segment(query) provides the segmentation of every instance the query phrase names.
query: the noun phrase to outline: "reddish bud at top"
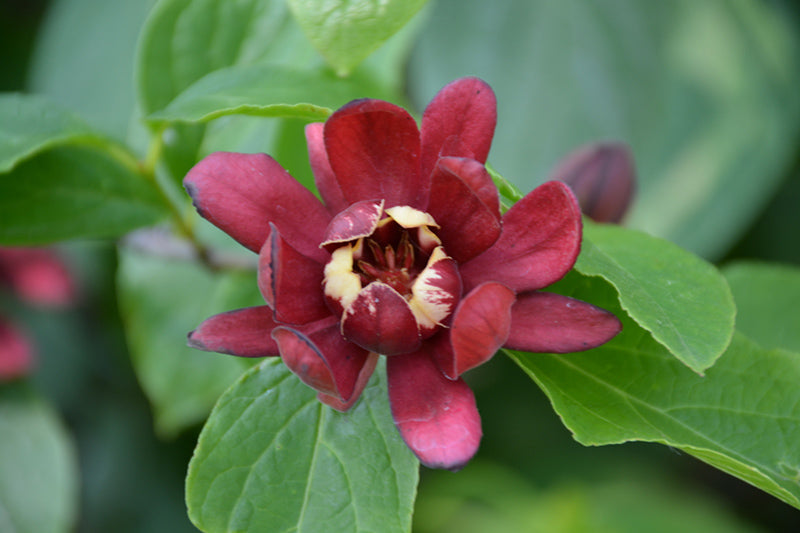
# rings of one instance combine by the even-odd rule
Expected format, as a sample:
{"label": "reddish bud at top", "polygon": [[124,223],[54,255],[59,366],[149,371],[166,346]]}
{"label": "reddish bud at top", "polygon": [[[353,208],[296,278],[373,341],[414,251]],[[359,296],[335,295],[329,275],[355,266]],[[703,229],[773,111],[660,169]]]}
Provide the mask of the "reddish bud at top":
{"label": "reddish bud at top", "polygon": [[549,179],[567,183],[575,193],[583,213],[597,222],[620,223],[630,206],[636,188],[636,173],[631,152],[625,144],[612,142],[598,142],[585,145],[573,151],[559,162]]}

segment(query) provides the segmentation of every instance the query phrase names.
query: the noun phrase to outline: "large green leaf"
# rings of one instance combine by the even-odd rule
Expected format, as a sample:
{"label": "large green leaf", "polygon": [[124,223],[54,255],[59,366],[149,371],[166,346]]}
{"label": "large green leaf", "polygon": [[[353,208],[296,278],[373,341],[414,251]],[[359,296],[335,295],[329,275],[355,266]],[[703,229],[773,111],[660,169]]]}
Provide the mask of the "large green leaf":
{"label": "large green leaf", "polygon": [[163,218],[168,209],[153,184],[138,173],[136,168],[124,164],[104,150],[98,150],[91,147],[63,146],[47,151],[21,163],[10,172],[0,176],[0,243],[14,245],[40,244],[72,238],[111,238],[120,236],[138,227],[152,224]]}
{"label": "large green leaf", "polygon": [[270,64],[237,66],[217,70],[202,78],[182,93],[164,109],[149,116],[153,120],[203,122],[227,115],[249,115],[267,117],[282,117],[321,121],[331,114],[333,108],[337,108],[360,95],[364,96],[368,93],[376,93],[363,80],[341,79],[323,70],[303,70],[287,66]]}
{"label": "large green leaf", "polygon": [[632,145],[639,172],[639,192],[629,224],[668,239],[707,258],[721,255],[747,225],[770,195],[794,153],[800,104],[797,35],[774,3],[751,0],[643,2],[635,0],[562,1],[520,0],[499,3],[476,0],[441,0],[434,5],[431,18],[410,63],[410,90],[421,106],[444,84],[463,75],[478,75],[490,82],[498,96],[498,127],[490,158],[494,166],[525,191],[544,181],[558,160],[583,142],[616,138]]}
{"label": "large green leaf", "polygon": [[795,266],[748,262],[739,262],[726,267],[723,271],[730,285],[737,304],[737,328],[765,348],[782,348],[800,354],[800,281],[800,269]]}
{"label": "large green leaf", "polygon": [[363,60],[409,21],[420,10],[427,0],[288,0],[292,11],[305,33],[317,49],[335,69],[340,76],[346,76]]}
{"label": "large green leaf", "polygon": [[84,143],[99,142],[99,137],[80,117],[55,105],[48,100],[39,96],[10,93],[11,94],[0,94],[0,173],[8,172],[21,161],[41,151],[60,145],[71,143]]}
{"label": "large green leaf", "polygon": [[220,395],[250,364],[249,360],[196,350],[187,346],[186,335],[202,321],[215,313],[252,305],[264,304],[258,292],[254,273],[234,272],[214,274],[189,261],[170,260],[122,249],[117,279],[121,312],[135,372],[153,408],[156,428],[161,435],[173,435],[189,426],[203,421]]}
{"label": "large green leaf", "polygon": [[6,384],[0,387],[0,482],[0,530],[11,533],[18,532],[56,533],[70,531],[77,513],[78,477],[75,453],[72,444],[61,423],[49,407],[43,401],[22,385]]}
{"label": "large green leaf", "polygon": [[587,222],[582,250],[575,268],[584,274],[603,277],[617,288],[621,305],[633,319],[676,357],[696,372],[701,373],[712,365],[727,347],[733,333],[736,308],[726,281],[713,265],[667,241],[635,231],[611,225],[598,225]]}
{"label": "large green leaf", "polygon": [[29,66],[29,89],[79,113],[95,127],[122,140],[128,135],[128,125],[134,110],[134,92],[132,81],[136,42],[146,15],[155,0],[143,0],[116,2],[102,2],[95,0],[52,0],[49,4],[37,36],[37,44]]}
{"label": "large green leaf", "polygon": [[383,366],[379,365],[376,374],[356,405],[346,413],[339,413],[320,403],[313,392],[277,360],[268,360],[250,370],[221,397],[202,432],[190,466],[187,481],[187,501],[190,517],[200,529],[209,533],[228,531],[367,532],[409,532],[418,475],[418,462],[400,438],[389,412]]}
{"label": "large green leaf", "polygon": [[233,2],[226,0],[163,0],[156,5],[147,20],[139,43],[136,74],[140,105],[146,115],[162,109],[189,86],[210,72],[237,64],[250,64],[267,61],[286,64],[306,64],[314,58],[314,52],[291,17],[283,0],[244,0]]}
{"label": "large green leaf", "polygon": [[581,354],[560,355],[512,353],[512,358],[539,384],[576,440],[585,445],[604,445],[636,440],[655,442],[678,448],[748,482],[796,507],[800,507],[800,449],[796,445],[800,436],[800,360],[797,354],[779,350],[765,350],[738,333],[718,362],[702,378],[685,367],[623,312],[615,303],[614,291],[599,278],[586,278],[572,274],[562,284],[562,288],[572,285],[570,293],[579,298],[592,301],[617,313],[625,323],[623,332],[606,345]]}

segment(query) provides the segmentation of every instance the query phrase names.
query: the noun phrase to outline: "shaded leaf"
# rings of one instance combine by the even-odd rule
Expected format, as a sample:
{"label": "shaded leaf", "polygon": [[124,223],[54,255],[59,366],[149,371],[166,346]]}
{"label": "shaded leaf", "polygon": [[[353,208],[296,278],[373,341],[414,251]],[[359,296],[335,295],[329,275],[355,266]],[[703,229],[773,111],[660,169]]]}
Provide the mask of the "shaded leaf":
{"label": "shaded leaf", "polygon": [[11,532],[30,532],[53,533],[70,531],[77,513],[78,485],[77,463],[72,443],[61,423],[44,401],[22,386],[7,384],[0,387],[0,480],[0,530]]}
{"label": "shaded leaf", "polygon": [[730,265],[722,270],[730,285],[738,308],[736,321],[738,329],[765,348],[782,348],[800,354],[800,310],[797,305],[800,300],[800,269],[795,266],[749,262],[741,262]]}
{"label": "shaded leaf", "polygon": [[42,244],[71,238],[112,238],[120,236],[138,227],[153,224],[165,216],[168,209],[152,182],[148,181],[133,168],[123,164],[108,152],[89,147],[63,146],[54,148],[20,164],[9,173],[0,176],[0,210],[3,214],[0,226],[0,243],[14,245]]}
{"label": "shaded leaf", "polygon": [[574,268],[584,274],[603,277],[617,289],[621,305],[634,320],[683,363],[699,373],[712,366],[728,345],[733,333],[736,309],[732,296],[725,280],[713,265],[667,241],[640,232],[611,225],[598,225],[585,222],[583,249]]}
{"label": "shaded leaf", "polygon": [[121,312],[135,372],[153,408],[156,428],[160,434],[170,436],[204,420],[221,393],[252,363],[245,359],[196,350],[187,346],[186,337],[201,321],[218,312],[264,303],[257,290],[255,273],[232,272],[213,274],[193,262],[166,259],[122,249],[117,281]]}
{"label": "shaded leaf", "polygon": [[205,532],[238,531],[356,532],[365,531],[398,532],[409,531],[418,474],[418,462],[402,441],[393,423],[388,405],[383,364],[378,370],[356,405],[346,413],[337,412],[319,402],[314,391],[307,387],[278,360],[267,360],[250,370],[221,397],[201,434],[187,477],[187,501],[190,517]]}
{"label": "shaded leaf", "polygon": [[346,76],[364,59],[407,23],[428,0],[333,0],[289,0],[289,4],[295,17],[305,33],[316,48],[334,68],[340,76]]}
{"label": "shaded leaf", "polygon": [[572,274],[560,286],[578,298],[592,301],[618,314],[624,322],[623,332],[606,345],[580,354],[560,355],[512,353],[512,357],[546,393],[558,413],[577,441],[585,445],[605,445],[637,440],[655,442],[678,448],[754,485],[793,506],[800,507],[800,449],[796,446],[800,433],[800,359],[797,354],[779,350],[764,350],[740,334],[736,334],[727,350],[705,377],[694,374],[619,309],[614,300],[613,289],[601,280]]}

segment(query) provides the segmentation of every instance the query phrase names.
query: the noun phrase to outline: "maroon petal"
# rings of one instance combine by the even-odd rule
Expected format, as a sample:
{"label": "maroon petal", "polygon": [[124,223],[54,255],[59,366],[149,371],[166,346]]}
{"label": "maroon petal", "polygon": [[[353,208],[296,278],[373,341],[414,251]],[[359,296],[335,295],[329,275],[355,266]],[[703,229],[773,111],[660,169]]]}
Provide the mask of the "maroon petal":
{"label": "maroon petal", "polygon": [[474,159],[466,157],[443,157],[438,160],[437,165],[446,169],[463,180],[478,197],[492,212],[499,221],[501,219],[500,204],[498,189],[488,172],[484,164]]}
{"label": "maroon petal", "polygon": [[325,208],[315,196],[287,173],[275,160],[264,154],[246,154],[219,152],[209,155],[192,168],[184,179],[184,185],[200,215],[211,222],[248,248],[258,254],[269,233],[269,223],[273,222],[279,229],[283,237],[296,249],[305,255],[322,262],[326,260],[325,252],[318,247],[330,218]]}
{"label": "maroon petal", "polygon": [[335,216],[328,225],[321,245],[347,242],[355,239],[372,235],[376,228],[383,213],[384,200],[369,200],[355,203]]}
{"label": "maroon petal", "polygon": [[305,383],[319,392],[337,398],[345,404],[353,398],[361,371],[367,361],[368,352],[346,341],[339,332],[338,321],[333,317],[301,326],[279,326],[274,329],[272,335],[278,345],[283,362]]}
{"label": "maroon petal", "polygon": [[496,123],[496,98],[490,86],[478,78],[468,77],[453,81],[442,89],[427,106],[423,116],[421,130],[422,156],[422,168],[423,176],[428,176],[434,169],[437,159],[441,156],[471,157],[484,164],[489,152]]}
{"label": "maroon petal", "polygon": [[324,139],[329,161],[345,198],[351,203],[363,200],[386,199],[386,208],[402,204],[420,208],[427,197],[429,174],[421,180],[419,168],[419,134],[415,120],[402,108],[380,100],[365,99],[354,101],[339,109],[325,122]]}
{"label": "maroon petal", "polygon": [[266,301],[274,311],[274,317],[278,322],[292,324],[303,324],[321,319],[331,314],[325,302],[322,286],[323,278],[323,265],[301,254],[282,238],[276,227],[270,223],[271,232],[259,254],[258,285]]}
{"label": "maroon petal", "polygon": [[279,352],[277,345],[270,336],[273,328],[277,325],[273,319],[273,311],[267,306],[259,306],[228,311],[211,317],[202,322],[197,328],[188,334],[188,345],[201,350],[210,351],[246,357],[256,357],[277,356]]}
{"label": "maroon petal", "polygon": [[460,469],[473,457],[478,448],[482,434],[480,417],[477,410],[473,393],[463,380],[452,381],[445,377],[426,354],[418,352],[387,359],[388,392],[393,419],[403,439],[423,464],[431,468]]}
{"label": "maroon petal", "polygon": [[511,310],[515,297],[513,292],[501,284],[490,282],[479,286],[469,293],[460,303],[455,312],[448,335],[442,334],[436,338],[436,347],[431,354],[444,374],[451,379],[456,379],[463,373],[488,361],[506,341],[512,322]]}
{"label": "maroon petal", "polygon": [[501,233],[500,218],[479,197],[474,191],[460,176],[458,171],[474,172],[478,170],[463,161],[471,161],[486,172],[482,165],[474,160],[463,160],[455,158],[443,158],[433,171],[428,212],[436,221],[440,228],[437,233],[443,244],[447,254],[461,264],[483,252],[496,242]]}
{"label": "maroon petal", "polygon": [[559,280],[572,268],[580,250],[582,224],[580,211],[576,199],[567,185],[555,180],[539,186],[519,201],[504,215],[502,233],[496,243],[485,252],[460,267],[466,291],[484,281],[497,281],[517,292],[542,288]]}
{"label": "maroon petal", "polygon": [[354,390],[349,400],[343,401],[335,396],[328,395],[321,392],[317,395],[320,401],[339,411],[344,412],[350,409],[358,399],[366,386],[375,369],[379,358],[378,354],[373,353],[369,353],[368,357],[359,373]]}
{"label": "maroon petal", "polygon": [[548,353],[566,353],[587,350],[605,343],[621,331],[622,325],[612,313],[582,301],[556,294],[544,292],[532,292],[519,295],[511,311],[512,317],[511,330],[504,347],[522,351]]}
{"label": "maroon petal", "polygon": [[405,299],[396,291],[386,284],[377,281],[371,283],[361,290],[356,298],[347,308],[342,318],[342,334],[350,341],[357,344],[367,350],[384,355],[393,355],[407,353],[417,350],[421,342],[416,319]]}
{"label": "maroon petal", "polygon": [[14,325],[0,316],[0,383],[11,380],[21,378],[29,374],[32,370],[35,358],[32,346],[26,335]]}
{"label": "maroon petal", "polygon": [[310,123],[305,128],[310,163],[314,176],[315,184],[329,212],[334,215],[346,208],[350,204],[346,200],[330,165],[324,143],[323,135],[324,123]]}

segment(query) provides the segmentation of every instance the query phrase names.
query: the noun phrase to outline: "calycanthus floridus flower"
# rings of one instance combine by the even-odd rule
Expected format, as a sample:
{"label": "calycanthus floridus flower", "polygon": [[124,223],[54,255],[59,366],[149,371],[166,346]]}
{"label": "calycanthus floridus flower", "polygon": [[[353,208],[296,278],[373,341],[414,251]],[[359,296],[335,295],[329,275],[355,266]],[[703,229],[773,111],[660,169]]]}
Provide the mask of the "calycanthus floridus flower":
{"label": "calycanthus floridus flower", "polygon": [[474,397],[460,375],[488,360],[502,346],[523,351],[564,353],[588,349],[606,342],[620,330],[620,322],[609,312],[565,296],[538,291],[563,277],[572,268],[581,247],[581,214],[574,196],[563,182],[545,182],[501,215],[498,191],[484,167],[496,123],[496,102],[491,88],[478,78],[463,78],[444,87],[425,110],[420,127],[404,109],[382,100],[356,100],[335,111],[326,122],[307,125],[306,136],[315,182],[324,204],[292,177],[272,158],[263,154],[213,153],[197,164],[183,181],[200,214],[259,256],[258,285],[268,305],[230,311],[209,318],[189,335],[189,344],[197,348],[248,357],[277,356],[328,405],[344,412],[356,402],[375,368],[379,355],[385,356],[389,399],[394,422],[407,445],[427,467],[455,469],[462,467],[476,452],[483,432]]}

